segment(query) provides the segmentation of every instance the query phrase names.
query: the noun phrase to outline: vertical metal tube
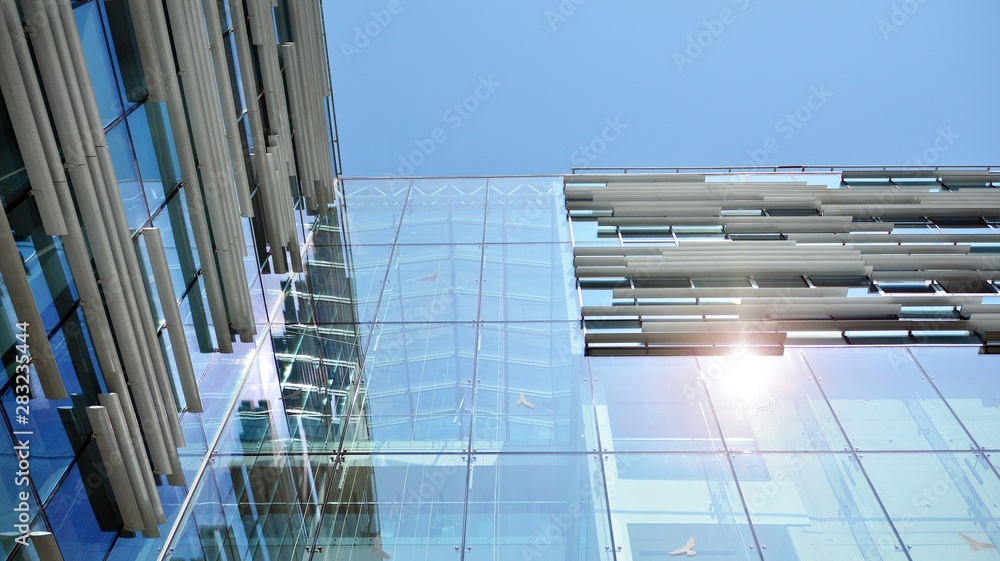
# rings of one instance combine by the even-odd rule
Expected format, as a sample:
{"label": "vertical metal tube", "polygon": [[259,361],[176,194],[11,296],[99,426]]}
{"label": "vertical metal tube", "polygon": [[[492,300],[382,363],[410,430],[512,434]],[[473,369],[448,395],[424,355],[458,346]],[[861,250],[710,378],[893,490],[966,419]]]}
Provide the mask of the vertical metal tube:
{"label": "vertical metal tube", "polygon": [[133,531],[144,531],[143,523],[131,484],[128,477],[120,450],[105,407],[99,406],[92,406],[87,408],[87,412],[103,463],[113,490],[126,530]]}
{"label": "vertical metal tube", "polygon": [[187,410],[194,413],[199,413],[203,411],[201,399],[192,365],[184,329],[174,295],[174,291],[161,236],[159,230],[154,228],[145,228],[141,232],[146,242],[146,247],[152,267],[160,302],[171,338],[171,344],[186,404]]}
{"label": "vertical metal tube", "polygon": [[[106,410],[112,431],[123,461],[123,467],[135,499],[143,526],[142,532],[144,537],[159,537],[156,517],[150,495],[150,490],[147,485],[139,464],[137,452],[132,445],[117,394],[99,394],[99,401]],[[157,500],[159,499],[154,487],[152,491]],[[144,454],[144,449],[139,451]]]}

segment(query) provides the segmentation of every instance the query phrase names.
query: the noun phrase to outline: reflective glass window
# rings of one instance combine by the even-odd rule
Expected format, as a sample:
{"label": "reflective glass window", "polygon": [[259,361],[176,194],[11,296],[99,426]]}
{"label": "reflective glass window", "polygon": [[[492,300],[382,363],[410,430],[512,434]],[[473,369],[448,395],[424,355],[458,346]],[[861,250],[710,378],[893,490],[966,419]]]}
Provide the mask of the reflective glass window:
{"label": "reflective glass window", "polygon": [[90,2],[73,9],[93,89],[103,123],[105,127],[122,113],[123,108],[114,69],[108,48],[108,43],[100,11],[101,2]]}
{"label": "reflective glass window", "polygon": [[604,449],[622,451],[719,451],[722,447],[721,435],[694,357],[592,357],[588,359],[590,365],[597,407],[598,425],[601,432],[601,444]]}
{"label": "reflective glass window", "polygon": [[1000,516],[1000,480],[982,454],[966,453],[935,453],[863,454],[862,462],[911,556],[916,561],[926,561],[946,559],[974,559],[977,552],[995,556]]}
{"label": "reflective glass window", "polygon": [[92,440],[75,467],[71,469],[57,491],[45,507],[46,515],[66,558],[102,558],[110,548],[122,524],[100,454],[89,453],[96,452],[97,444]]}
{"label": "reflective glass window", "polygon": [[669,558],[673,556],[716,556],[721,559],[759,561],[758,549],[749,525],[731,469],[724,454],[618,454],[609,454],[604,466],[615,546],[623,548],[618,559],[640,559],[653,555]]}
{"label": "reflective glass window", "polygon": [[971,439],[905,348],[856,348],[812,348],[802,350],[806,360],[824,391],[851,444],[859,450],[969,450]]}
{"label": "reflective glass window", "polygon": [[749,352],[698,359],[702,377],[705,381],[729,449],[745,451],[762,450],[844,450],[847,444],[833,414],[800,354],[794,350],[786,350],[784,356],[752,356]]}
{"label": "reflective glass window", "polygon": [[911,351],[930,377],[933,384],[942,394],[961,422],[971,433],[981,447],[996,450],[1000,449],[1000,384],[997,377],[1000,372],[1000,356],[979,354],[979,349],[974,347],[913,347]]}
{"label": "reflective glass window", "polygon": [[173,191],[179,181],[179,169],[175,147],[170,134],[168,117],[165,110],[164,103],[146,102],[129,115],[127,119],[143,189],[151,211],[158,209],[164,202],[167,195]]}
{"label": "reflective glass window", "polygon": [[853,454],[798,454],[738,454],[732,456],[736,476],[762,548],[764,560],[785,561],[815,559],[890,559],[897,554],[900,544]]}
{"label": "reflective glass window", "polygon": [[149,213],[143,193],[126,124],[122,122],[107,132],[108,148],[110,152],[121,197],[129,227],[135,229],[141,227],[149,217]]}

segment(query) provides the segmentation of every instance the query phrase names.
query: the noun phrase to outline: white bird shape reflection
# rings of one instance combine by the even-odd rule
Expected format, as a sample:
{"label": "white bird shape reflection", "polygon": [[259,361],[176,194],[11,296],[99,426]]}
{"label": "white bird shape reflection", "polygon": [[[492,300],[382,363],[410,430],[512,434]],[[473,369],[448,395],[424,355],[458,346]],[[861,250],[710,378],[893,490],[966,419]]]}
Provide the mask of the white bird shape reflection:
{"label": "white bird shape reflection", "polygon": [[382,549],[381,544],[380,536],[376,535],[374,539],[374,545],[368,549],[370,554],[375,554],[384,559],[390,559],[390,555],[388,554]]}
{"label": "white bird shape reflection", "polygon": [[683,547],[674,550],[670,552],[669,551],[669,555],[676,555],[685,554],[688,556],[694,556],[697,552],[692,549],[694,546],[696,540],[696,536],[691,536]]}
{"label": "white bird shape reflection", "polygon": [[757,412],[774,412],[776,409],[776,403],[774,398],[770,398],[765,404],[756,408]]}
{"label": "white bird shape reflection", "polygon": [[533,409],[536,406],[532,402],[528,401],[525,396],[523,391],[520,392],[518,400],[516,401],[516,405],[522,405]]}

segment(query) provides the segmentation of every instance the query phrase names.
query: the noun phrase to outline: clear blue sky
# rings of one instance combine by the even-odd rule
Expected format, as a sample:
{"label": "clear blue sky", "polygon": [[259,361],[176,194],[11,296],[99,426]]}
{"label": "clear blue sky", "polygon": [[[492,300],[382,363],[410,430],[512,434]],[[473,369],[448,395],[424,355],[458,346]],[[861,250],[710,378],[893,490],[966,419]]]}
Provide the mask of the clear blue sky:
{"label": "clear blue sky", "polygon": [[763,0],[719,0],[687,2],[656,0],[326,0],[325,15],[344,169],[348,176],[559,173],[576,166],[666,166],[838,164],[906,164],[963,165],[1000,163],[1000,48],[997,43],[1000,2],[993,0],[845,0],[818,2]]}

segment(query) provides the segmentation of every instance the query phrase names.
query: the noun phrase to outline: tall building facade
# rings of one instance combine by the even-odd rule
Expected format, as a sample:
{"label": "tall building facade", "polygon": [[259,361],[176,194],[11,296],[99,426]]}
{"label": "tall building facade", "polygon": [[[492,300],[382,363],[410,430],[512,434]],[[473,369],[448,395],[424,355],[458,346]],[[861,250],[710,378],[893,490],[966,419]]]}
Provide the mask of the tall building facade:
{"label": "tall building facade", "polygon": [[1000,289],[1000,194],[996,168],[608,169],[542,177],[342,178],[319,2],[306,0],[0,0],[0,276],[3,429],[0,433],[0,547],[6,559],[29,560],[637,560],[687,558],[771,561],[988,559],[1000,556],[1000,474],[994,453],[1000,451]]}

